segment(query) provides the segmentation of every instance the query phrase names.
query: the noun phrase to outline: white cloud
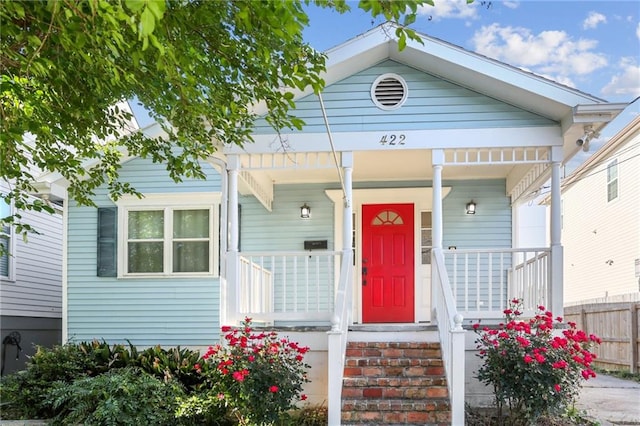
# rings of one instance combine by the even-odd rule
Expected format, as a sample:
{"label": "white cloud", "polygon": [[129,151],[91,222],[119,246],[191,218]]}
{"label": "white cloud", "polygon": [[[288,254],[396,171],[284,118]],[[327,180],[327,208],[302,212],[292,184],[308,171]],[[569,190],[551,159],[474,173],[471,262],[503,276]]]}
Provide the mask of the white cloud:
{"label": "white cloud", "polygon": [[504,5],[504,6],[510,9],[517,9],[519,6],[519,2],[517,1],[510,1],[506,0],[501,3]]}
{"label": "white cloud", "polygon": [[529,29],[509,26],[503,27],[498,24],[493,24],[482,28],[473,35],[472,43],[476,52],[521,68],[526,68],[535,73],[559,82],[572,85],[572,77],[587,75],[598,69],[607,66],[607,60],[604,55],[594,51],[597,46],[597,41],[588,39],[574,39],[564,31],[544,31],[534,35]]}
{"label": "white cloud", "polygon": [[466,0],[435,0],[435,6],[426,5],[419,8],[417,13],[427,16],[435,21],[448,18],[461,19],[476,19],[478,16],[478,2],[467,4]]}
{"label": "white cloud", "polygon": [[640,22],[639,22],[636,29],[636,35],[638,38],[639,40],[640,38]]}
{"label": "white cloud", "polygon": [[619,64],[620,72],[613,76],[607,85],[606,84],[602,90],[603,95],[630,95],[630,97],[635,97],[640,96],[640,66],[633,57],[627,57],[626,58],[622,58]]}
{"label": "white cloud", "polygon": [[583,29],[596,29],[599,24],[603,23],[607,23],[607,19],[605,15],[597,12],[591,11],[588,16],[583,22]]}

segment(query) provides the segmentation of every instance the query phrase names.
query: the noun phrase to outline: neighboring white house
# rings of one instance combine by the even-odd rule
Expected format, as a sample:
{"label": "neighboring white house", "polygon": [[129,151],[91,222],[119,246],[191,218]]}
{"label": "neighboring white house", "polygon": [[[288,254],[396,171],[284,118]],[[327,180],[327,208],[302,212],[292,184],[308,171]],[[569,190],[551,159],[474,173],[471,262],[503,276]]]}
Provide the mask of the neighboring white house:
{"label": "neighboring white house", "polygon": [[635,118],[573,172],[564,179],[562,186],[562,242],[565,251],[564,276],[564,303],[569,304],[594,299],[637,298],[640,293],[640,115]]}
{"label": "neighboring white house", "polygon": [[[111,200],[106,187],[97,188],[93,208],[65,201],[64,340],[104,339],[111,343],[130,341],[137,346],[153,345],[206,347],[219,338],[219,326],[238,323],[246,316],[286,331],[311,349],[314,402],[328,401],[330,425],[341,424],[341,396],[347,344],[368,342],[435,345],[447,377],[437,382],[450,402],[451,423],[463,424],[466,385],[473,373],[472,341],[466,354],[464,325],[476,320],[500,321],[510,297],[523,297],[529,310],[543,303],[555,312],[563,311],[560,188],[561,165],[576,154],[576,141],[587,128],[599,131],[627,105],[612,103],[428,36],[400,51],[394,29],[384,24],[327,52],[326,86],[320,98],[310,90],[296,95],[295,114],[307,123],[302,130],[272,129],[264,119],[257,120],[252,142],[238,148],[216,140],[220,151],[203,163],[204,180],[172,181],[164,166],[143,158],[130,158],[122,164],[121,177],[146,196]],[[524,246],[513,226],[520,222],[518,206],[551,181],[551,227],[548,246]],[[51,187],[64,184],[63,178],[50,176]]]}
{"label": "neighboring white house", "polygon": [[[50,346],[61,343],[62,317],[62,263],[63,223],[61,207],[53,205],[58,209],[56,214],[29,211],[21,212],[22,220],[36,229],[40,234],[29,234],[26,240],[15,233],[13,227],[8,226],[0,228],[0,242],[7,251],[0,258],[0,342],[2,344],[2,355],[0,359],[2,373],[7,374],[23,368],[28,357],[35,352],[35,345]],[[0,199],[0,217],[6,217],[13,213],[12,207]],[[0,182],[0,194],[6,193],[8,189],[7,183]]]}

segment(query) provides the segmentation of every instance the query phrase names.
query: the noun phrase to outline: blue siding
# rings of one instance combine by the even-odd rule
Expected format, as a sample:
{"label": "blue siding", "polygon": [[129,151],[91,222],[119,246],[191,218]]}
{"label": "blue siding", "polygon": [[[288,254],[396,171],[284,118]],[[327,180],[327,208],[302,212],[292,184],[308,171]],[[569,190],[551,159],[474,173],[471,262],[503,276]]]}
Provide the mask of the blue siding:
{"label": "blue siding", "polygon": [[[453,84],[434,76],[390,60],[386,60],[382,63],[326,87],[323,93],[323,98],[331,127],[333,132],[352,131],[379,131],[466,128],[480,128],[534,126],[546,126],[555,124],[550,120],[465,88]],[[370,90],[375,79],[384,73],[396,73],[405,79],[408,87],[408,98],[403,106],[395,110],[387,111],[377,108],[371,99]],[[324,132],[325,128],[317,95],[310,95],[297,101],[294,114],[306,122],[303,132]],[[255,134],[271,134],[274,130],[263,120],[257,120]]]}
{"label": "blue siding", "polygon": [[[241,197],[242,210],[241,227],[241,251],[288,250],[303,250],[303,240],[318,239],[328,239],[330,249],[334,249],[333,236],[333,202],[323,193],[327,186],[321,184],[301,185],[276,185],[273,212],[268,212],[251,196]],[[512,240],[511,231],[511,211],[510,200],[506,193],[506,183],[504,179],[493,180],[445,181],[443,185],[453,188],[443,202],[444,226],[443,244],[445,248],[451,245],[461,248],[510,248]],[[375,182],[370,184],[364,183],[354,184],[354,188],[408,187],[431,186],[431,182]],[[300,217],[300,206],[305,202],[312,207],[312,219],[303,221]],[[478,204],[478,212],[474,215],[467,215],[464,210],[465,205],[472,199]]]}
{"label": "blue siding", "polygon": [[[512,244],[512,230],[510,198],[506,194],[506,183],[504,179],[494,180],[472,180],[443,182],[443,186],[451,186],[451,191],[443,201],[443,247],[455,246],[459,249],[486,248],[510,248]],[[477,214],[468,216],[465,211],[466,204],[473,199],[477,205]]]}
{"label": "blue siding", "polygon": [[[504,248],[512,248],[512,213],[509,197],[505,195],[506,182],[502,179],[490,180],[458,181],[444,182],[444,185],[453,187],[443,202],[443,218],[444,224],[443,247],[456,246],[457,249]],[[463,264],[464,254],[458,254],[458,267],[455,272],[459,278],[467,274],[470,283],[476,283],[476,268],[478,264],[483,277],[490,271],[492,284],[491,293],[493,306],[502,306],[499,296],[501,292],[506,295],[507,271],[511,264],[511,257],[506,257],[502,262],[495,256],[489,258],[488,254],[483,254],[479,259],[471,257],[472,265],[465,271]],[[463,306],[460,298],[458,298],[458,309],[485,310],[489,308],[489,287],[487,282],[482,279],[480,287],[480,299],[486,303],[482,306]],[[475,215],[466,215],[465,205],[472,199],[477,203],[477,211]],[[478,289],[476,285],[472,285],[467,291],[471,300],[476,300]],[[447,263],[450,276],[453,276],[454,269],[450,256]],[[465,292],[460,285],[455,291],[461,295]],[[503,283],[502,289],[499,282]]]}
{"label": "blue siding", "polygon": [[[269,251],[302,250],[304,239],[328,239],[330,249],[334,248],[333,239],[333,204],[324,194],[325,185],[277,185],[275,189],[275,200],[273,212],[268,212],[251,196],[242,197],[241,251]],[[495,248],[510,248],[512,240],[512,224],[510,200],[506,193],[506,183],[504,179],[488,179],[484,180],[458,180],[446,181],[442,184],[452,189],[443,201],[444,226],[443,247],[454,246],[460,249]],[[491,268],[493,286],[491,290],[494,306],[497,305],[500,292],[500,277],[506,286],[506,272],[510,265],[510,259],[506,259],[502,265],[493,257]],[[431,186],[431,182],[358,182],[353,188],[412,187]],[[299,207],[305,202],[312,207],[312,220],[302,220],[299,216]],[[466,215],[465,206],[472,198],[477,204],[478,210],[476,215]],[[279,286],[282,281],[282,277],[274,276],[276,307],[283,290]],[[489,292],[488,285],[484,281],[479,288],[482,296],[487,302]],[[486,257],[480,259],[480,269],[486,273],[489,268],[489,261]],[[475,300],[476,286],[472,287],[467,294]],[[471,281],[475,282],[475,271],[466,271]],[[461,264],[458,268],[458,277],[464,276]],[[452,263],[448,262],[449,272],[453,273]],[[287,282],[292,283],[291,277],[287,277]],[[289,287],[288,296],[293,293]],[[462,294],[462,288],[457,290]]]}
{"label": "blue siding", "polygon": [[[313,185],[279,185],[275,187],[273,211],[268,213],[253,197],[244,197],[240,200],[242,204],[241,223],[241,251],[303,251],[304,240],[327,240],[329,250],[335,249],[333,240],[334,205],[324,192],[325,185]],[[298,276],[294,277],[294,271],[289,270],[284,277],[279,267],[274,267],[274,307],[277,312],[284,312],[292,309],[297,305],[304,306],[307,294],[303,291],[296,292],[292,287],[298,278],[299,283],[304,282],[303,265],[306,260],[316,266],[315,259],[298,258],[299,265]],[[321,304],[315,308],[326,310],[332,294],[334,264],[327,265],[323,260],[313,278],[314,285],[310,292],[319,297],[314,301]],[[306,202],[311,208],[311,219],[300,218],[300,207]],[[292,299],[296,293],[297,300]],[[284,303],[286,293],[286,307]]]}
{"label": "blue siding", "polygon": [[[112,342],[124,342],[126,338],[136,345],[208,345],[215,341],[219,334],[219,280],[215,278],[179,279],[119,279],[96,276],[96,245],[97,209],[90,207],[79,207],[72,200],[69,204],[68,249],[68,334],[71,340],[79,341],[97,338]],[[212,167],[204,165],[208,180],[187,179],[177,184],[169,177],[163,165],[154,164],[147,160],[133,159],[122,166],[121,178],[143,193],[220,192],[220,177]],[[103,207],[113,206],[105,188],[99,188],[94,199],[97,205]]]}
{"label": "blue siding", "polygon": [[[324,192],[326,185],[315,184],[311,185],[275,185],[273,209],[271,213],[267,211],[251,196],[241,197],[240,201],[242,205],[241,220],[241,251],[262,251],[303,250],[303,241],[308,240],[328,240],[328,250],[335,249],[333,239],[334,207],[332,202]],[[305,202],[312,208],[312,217],[307,220],[300,219],[300,208]]]}

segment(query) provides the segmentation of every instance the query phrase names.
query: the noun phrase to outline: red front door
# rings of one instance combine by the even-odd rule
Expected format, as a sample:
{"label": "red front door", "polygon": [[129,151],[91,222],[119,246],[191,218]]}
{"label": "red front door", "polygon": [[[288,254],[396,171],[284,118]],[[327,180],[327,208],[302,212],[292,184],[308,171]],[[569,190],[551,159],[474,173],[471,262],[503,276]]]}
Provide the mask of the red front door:
{"label": "red front door", "polygon": [[364,323],[414,322],[414,204],[383,204],[381,205],[362,205],[362,314]]}

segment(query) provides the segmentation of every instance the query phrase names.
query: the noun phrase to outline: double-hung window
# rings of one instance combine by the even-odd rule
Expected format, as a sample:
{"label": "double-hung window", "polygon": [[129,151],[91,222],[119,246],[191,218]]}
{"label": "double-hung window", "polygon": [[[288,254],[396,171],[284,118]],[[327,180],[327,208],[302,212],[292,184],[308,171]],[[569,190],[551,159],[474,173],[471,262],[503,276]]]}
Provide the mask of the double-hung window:
{"label": "double-hung window", "polygon": [[[14,262],[13,253],[14,248],[13,245],[14,240],[13,237],[13,228],[5,223],[0,226],[0,246],[2,247],[0,250],[0,280],[13,280],[13,260]],[[12,212],[11,205],[6,203],[4,198],[0,196],[0,218],[4,218],[10,216]]]}
{"label": "double-hung window", "polygon": [[218,221],[217,214],[221,196],[212,192],[203,194],[149,195],[141,200],[130,196],[118,203],[119,219],[119,277],[180,276],[207,275],[217,274],[218,269]]}
{"label": "double-hung window", "polygon": [[617,159],[610,162],[607,167],[607,201],[610,202],[614,200],[618,197],[618,163]]}

